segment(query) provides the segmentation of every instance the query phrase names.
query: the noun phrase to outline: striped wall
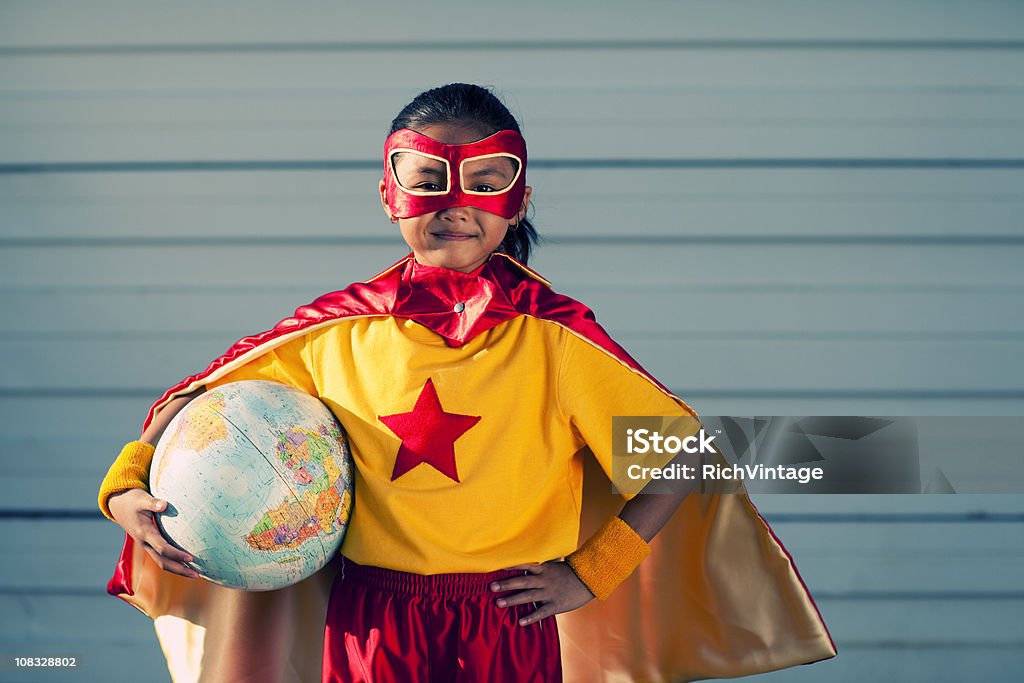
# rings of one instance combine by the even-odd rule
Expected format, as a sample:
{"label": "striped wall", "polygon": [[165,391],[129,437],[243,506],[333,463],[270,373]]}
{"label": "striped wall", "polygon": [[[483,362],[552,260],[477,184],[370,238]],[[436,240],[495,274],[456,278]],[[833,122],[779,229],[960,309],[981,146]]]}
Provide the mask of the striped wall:
{"label": "striped wall", "polygon": [[[78,672],[18,671],[0,661],[0,680],[167,680],[148,619],[103,594],[122,536],[95,512],[95,488],[121,442],[135,437],[149,404],[166,386],[203,366],[238,337],[265,328],[317,294],[369,276],[406,253],[376,201],[380,146],[391,117],[420,89],[459,79],[494,85],[521,119],[530,148],[535,222],[546,239],[533,264],[561,290],[591,304],[611,332],[657,376],[704,414],[1022,415],[1024,404],[1024,3],[977,1],[548,3],[526,0],[500,7],[469,2],[368,4],[316,2],[69,2],[0,0],[0,355],[0,537],[5,538],[0,584],[0,655],[78,655]],[[765,496],[756,502],[793,554],[834,634],[841,655],[832,661],[757,678],[766,681],[1004,681],[1024,670],[1024,496]]]}

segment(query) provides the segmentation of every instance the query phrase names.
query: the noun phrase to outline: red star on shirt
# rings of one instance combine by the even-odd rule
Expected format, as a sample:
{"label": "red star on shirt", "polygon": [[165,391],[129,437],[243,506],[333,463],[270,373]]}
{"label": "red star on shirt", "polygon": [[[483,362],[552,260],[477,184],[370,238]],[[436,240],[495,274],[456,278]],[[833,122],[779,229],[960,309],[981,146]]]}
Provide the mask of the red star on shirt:
{"label": "red star on shirt", "polygon": [[391,480],[395,480],[421,463],[427,463],[456,482],[460,482],[457,472],[454,447],[455,441],[479,421],[481,417],[444,412],[432,381],[428,378],[411,412],[377,417],[403,441],[398,452]]}

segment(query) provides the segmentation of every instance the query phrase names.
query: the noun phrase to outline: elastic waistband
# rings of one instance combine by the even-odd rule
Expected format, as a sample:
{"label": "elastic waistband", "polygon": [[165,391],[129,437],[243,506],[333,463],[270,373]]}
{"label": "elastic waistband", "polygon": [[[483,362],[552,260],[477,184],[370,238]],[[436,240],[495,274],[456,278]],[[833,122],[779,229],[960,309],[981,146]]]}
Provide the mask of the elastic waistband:
{"label": "elastic waistband", "polygon": [[372,566],[361,565],[345,557],[342,572],[343,580],[358,582],[373,588],[387,591],[426,595],[461,596],[491,593],[489,586],[491,582],[517,576],[526,575],[525,571],[500,570],[486,573],[457,573],[422,575]]}

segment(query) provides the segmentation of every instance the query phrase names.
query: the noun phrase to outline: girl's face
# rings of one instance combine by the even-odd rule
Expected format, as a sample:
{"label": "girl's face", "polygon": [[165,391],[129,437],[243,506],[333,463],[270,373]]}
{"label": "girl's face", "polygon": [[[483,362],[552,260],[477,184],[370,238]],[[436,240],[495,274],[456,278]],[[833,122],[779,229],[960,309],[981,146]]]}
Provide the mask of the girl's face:
{"label": "girl's face", "polygon": [[[471,272],[483,264],[504,239],[510,220],[475,207],[461,206],[412,217],[399,219],[399,228],[403,238],[412,250],[418,263],[466,272]],[[482,139],[490,133],[477,125],[453,124],[433,124],[420,128],[418,132],[444,144],[465,144]],[[522,220],[525,215],[532,189],[527,185],[521,208],[512,222]],[[393,215],[385,197],[385,185],[382,179],[379,188],[383,208],[387,215]]]}

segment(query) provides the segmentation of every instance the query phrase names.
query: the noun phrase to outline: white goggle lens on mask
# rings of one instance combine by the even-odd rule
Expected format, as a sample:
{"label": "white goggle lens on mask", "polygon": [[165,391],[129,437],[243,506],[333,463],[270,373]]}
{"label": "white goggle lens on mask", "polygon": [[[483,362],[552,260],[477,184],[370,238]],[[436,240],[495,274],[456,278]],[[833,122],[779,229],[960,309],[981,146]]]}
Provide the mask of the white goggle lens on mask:
{"label": "white goggle lens on mask", "polygon": [[516,156],[506,153],[497,153],[464,159],[460,165],[460,184],[463,191],[468,194],[488,194],[505,192],[513,186],[518,178],[523,164]]}
{"label": "white goggle lens on mask", "polygon": [[[450,163],[444,158],[408,149],[392,150],[390,160],[396,183],[405,191],[416,196],[435,196],[447,194],[452,188]],[[463,159],[459,168],[461,189],[465,194],[482,195],[506,192],[515,184],[522,170],[521,159],[506,152]]]}
{"label": "white goggle lens on mask", "polygon": [[390,160],[395,179],[400,187],[410,194],[422,196],[446,195],[451,190],[451,171],[449,162],[443,158],[408,149],[398,149],[391,153]]}

